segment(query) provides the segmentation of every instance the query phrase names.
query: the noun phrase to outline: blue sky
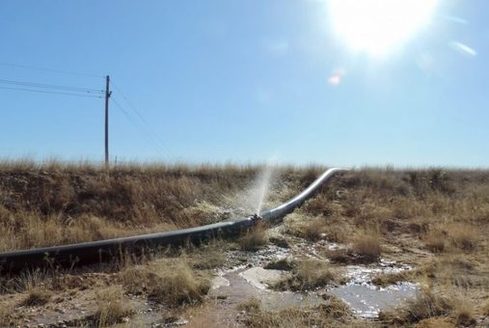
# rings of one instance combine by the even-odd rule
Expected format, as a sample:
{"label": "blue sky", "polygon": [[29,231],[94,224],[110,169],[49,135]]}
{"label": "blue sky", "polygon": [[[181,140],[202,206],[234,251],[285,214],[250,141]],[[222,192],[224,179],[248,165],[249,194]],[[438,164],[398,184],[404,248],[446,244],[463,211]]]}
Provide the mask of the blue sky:
{"label": "blue sky", "polygon": [[[265,162],[272,158],[283,163],[353,166],[369,165],[489,167],[489,66],[486,56],[489,50],[489,3],[484,0],[440,0],[431,23],[386,57],[375,58],[365,53],[352,51],[333,33],[326,1],[317,0],[101,1],[90,0],[78,1],[21,1],[5,0],[0,3],[0,79],[104,89],[104,74],[110,74],[115,84],[113,99],[127,111],[129,117],[111,102],[111,156],[121,160],[250,163]],[[48,95],[0,89],[2,116],[0,123],[0,157],[13,159],[19,157],[102,160],[103,156],[103,99]],[[34,69],[45,68],[84,74],[68,74]],[[340,79],[339,84],[332,83],[335,73]],[[144,119],[133,112],[135,107]]]}

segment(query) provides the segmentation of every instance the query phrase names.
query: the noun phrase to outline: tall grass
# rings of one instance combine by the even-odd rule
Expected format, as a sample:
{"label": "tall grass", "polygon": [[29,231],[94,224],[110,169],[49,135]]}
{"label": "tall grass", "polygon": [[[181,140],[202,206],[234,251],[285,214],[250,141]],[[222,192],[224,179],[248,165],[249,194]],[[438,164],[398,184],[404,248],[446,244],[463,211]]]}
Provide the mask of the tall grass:
{"label": "tall grass", "polygon": [[232,195],[243,189],[252,182],[257,173],[255,168],[244,166],[205,166],[127,165],[112,167],[109,174],[102,166],[85,164],[65,164],[56,162],[41,164],[29,161],[0,163],[0,236],[0,250],[18,249],[100,239],[139,233],[168,230],[205,224],[223,219],[221,208],[226,202],[224,195]]}

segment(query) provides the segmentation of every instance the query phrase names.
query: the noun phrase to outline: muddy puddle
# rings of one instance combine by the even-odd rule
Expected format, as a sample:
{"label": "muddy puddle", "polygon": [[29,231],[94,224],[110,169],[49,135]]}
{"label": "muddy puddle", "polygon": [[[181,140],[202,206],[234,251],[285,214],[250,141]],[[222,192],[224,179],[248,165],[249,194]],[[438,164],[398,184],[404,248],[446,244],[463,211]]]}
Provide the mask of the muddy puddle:
{"label": "muddy puddle", "polygon": [[329,289],[328,292],[339,298],[349,305],[353,312],[360,317],[367,318],[374,318],[378,316],[379,312],[399,305],[407,300],[415,297],[419,289],[416,284],[408,282],[401,282],[385,287],[378,287],[371,283],[372,278],[380,274],[400,273],[399,272],[413,269],[409,266],[390,261],[381,260],[378,264],[366,266],[361,265],[353,266],[346,266],[346,275],[348,279],[347,283],[343,285]]}
{"label": "muddy puddle", "polygon": [[220,300],[227,305],[237,305],[245,302],[253,298],[260,300],[262,307],[267,310],[278,310],[296,306],[307,306],[316,305],[324,302],[322,298],[314,293],[306,294],[287,291],[276,291],[269,288],[275,283],[285,278],[290,273],[280,270],[270,270],[262,268],[269,262],[282,259],[290,256],[290,249],[278,247],[279,246],[271,245],[255,253],[249,253],[237,251],[231,251],[227,256],[235,261],[245,257],[247,258],[247,263],[242,265],[223,270],[219,270],[217,276],[213,279],[211,290],[209,294],[210,296]]}
{"label": "muddy puddle", "polygon": [[210,296],[220,301],[221,305],[230,306],[235,306],[254,298],[260,300],[263,308],[267,310],[278,310],[298,306],[310,306],[325,303],[323,298],[324,294],[334,295],[348,304],[357,316],[365,318],[376,318],[380,311],[399,305],[406,300],[415,297],[418,290],[418,285],[407,282],[402,282],[385,287],[379,287],[372,284],[371,279],[380,274],[396,273],[413,269],[409,266],[390,261],[382,260],[378,263],[370,265],[352,265],[344,267],[347,284],[322,289],[312,292],[305,293],[288,291],[276,291],[270,288],[275,283],[287,277],[291,273],[286,271],[264,269],[267,263],[285,258],[293,258],[296,251],[305,256],[325,260],[316,249],[320,248],[337,249],[343,246],[322,241],[313,245],[297,244],[291,248],[284,248],[274,245],[270,245],[255,253],[232,251],[228,253],[228,257],[235,265],[219,270],[216,277],[213,281]]}

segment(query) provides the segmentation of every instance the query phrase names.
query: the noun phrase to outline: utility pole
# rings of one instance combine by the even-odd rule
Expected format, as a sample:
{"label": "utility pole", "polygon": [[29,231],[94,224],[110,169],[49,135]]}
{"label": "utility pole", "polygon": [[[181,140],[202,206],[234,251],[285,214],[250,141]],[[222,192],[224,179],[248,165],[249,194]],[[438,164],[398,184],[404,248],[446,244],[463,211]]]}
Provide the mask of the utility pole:
{"label": "utility pole", "polygon": [[105,102],[105,164],[107,168],[109,165],[109,99],[111,95],[110,86],[110,77],[108,74],[106,77]]}

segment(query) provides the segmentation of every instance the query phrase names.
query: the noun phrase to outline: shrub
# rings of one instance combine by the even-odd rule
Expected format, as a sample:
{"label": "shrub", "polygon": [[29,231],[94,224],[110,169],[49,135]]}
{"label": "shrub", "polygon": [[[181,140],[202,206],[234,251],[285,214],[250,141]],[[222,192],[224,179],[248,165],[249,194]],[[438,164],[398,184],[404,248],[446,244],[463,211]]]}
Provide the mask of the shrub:
{"label": "shrub", "polygon": [[28,293],[27,297],[23,300],[21,304],[25,306],[36,306],[43,305],[49,302],[50,299],[52,295],[52,292],[44,288],[40,287],[34,287],[28,291]]}
{"label": "shrub", "polygon": [[210,288],[210,281],[207,276],[198,275],[183,258],[171,261],[169,260],[163,261],[159,261],[143,266],[139,266],[127,269],[121,273],[121,279],[125,287],[130,291],[134,293],[140,293],[145,292],[154,300],[170,307],[177,307],[183,304],[191,304],[200,303]]}
{"label": "shrub", "polygon": [[457,325],[462,326],[469,326],[473,325],[477,322],[476,321],[474,317],[474,309],[471,303],[470,303],[466,300],[459,300],[454,303],[454,307],[453,314],[456,321]]}
{"label": "shrub", "polygon": [[351,327],[351,323],[345,324],[347,319],[351,319],[352,315],[347,305],[332,296],[326,303],[315,307],[309,306],[302,307],[298,306],[291,307],[278,311],[266,311],[262,309],[258,300],[254,299],[239,305],[239,309],[246,311],[245,316],[244,323],[247,327],[256,328],[267,328],[274,327],[285,328],[308,327]]}
{"label": "shrub", "polygon": [[424,319],[432,318],[440,316],[448,316],[454,309],[453,301],[447,297],[442,295],[433,293],[431,290],[422,290],[415,299],[407,301],[405,305],[391,311],[387,311],[379,313],[379,318],[388,324],[392,324],[397,323],[403,325],[416,323]]}
{"label": "shrub", "polygon": [[6,327],[17,326],[16,321],[13,317],[14,312],[15,314],[15,309],[13,305],[14,304],[4,303],[0,303],[0,327]]}
{"label": "shrub", "polygon": [[323,287],[336,281],[336,276],[326,263],[316,260],[305,260],[297,263],[292,270],[292,276],[278,283],[275,287],[282,290],[288,289],[305,291],[309,290],[313,290],[319,287]]}
{"label": "shrub", "polygon": [[128,301],[124,295],[123,290],[121,286],[113,286],[106,289],[99,291],[96,296],[97,310],[93,317],[93,321],[100,327],[111,325],[121,322],[123,318],[130,316],[135,313],[133,309],[129,304]]}
{"label": "shrub", "polygon": [[290,271],[294,269],[295,265],[295,263],[290,260],[285,258],[286,259],[282,259],[275,261],[271,262],[264,266],[264,269],[281,270],[286,271]]}
{"label": "shrub", "polygon": [[356,236],[352,245],[352,251],[359,256],[369,262],[377,261],[380,257],[381,253],[381,248],[379,238],[379,236],[374,233],[372,234],[364,233]]}
{"label": "shrub", "polygon": [[423,241],[427,249],[434,253],[440,253],[444,251],[446,247],[446,237],[442,232],[438,231],[430,231],[424,236]]}
{"label": "shrub", "polygon": [[465,251],[470,251],[475,248],[480,237],[479,232],[473,227],[469,225],[465,224],[454,224],[456,225],[451,225],[447,227],[448,232],[447,232],[451,239],[453,243],[456,247]]}
{"label": "shrub", "polygon": [[263,224],[258,224],[258,225],[250,229],[244,236],[239,239],[239,243],[241,250],[246,251],[257,251],[268,243],[268,239],[265,227]]}

